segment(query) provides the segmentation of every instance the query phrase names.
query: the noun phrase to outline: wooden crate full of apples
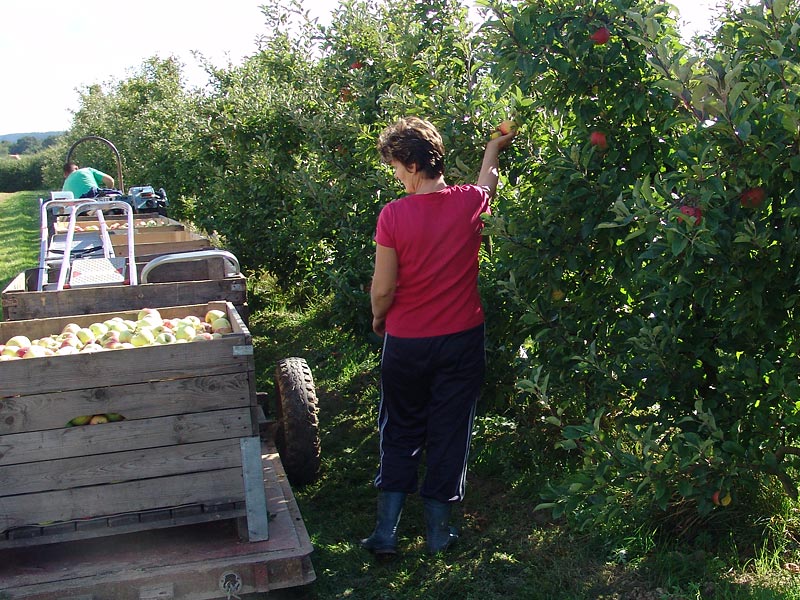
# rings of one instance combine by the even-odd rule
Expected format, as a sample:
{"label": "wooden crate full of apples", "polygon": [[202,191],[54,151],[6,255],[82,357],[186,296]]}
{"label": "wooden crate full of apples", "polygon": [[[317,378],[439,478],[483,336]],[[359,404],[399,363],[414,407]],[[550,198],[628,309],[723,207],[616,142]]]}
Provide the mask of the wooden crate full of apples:
{"label": "wooden crate full of apples", "polygon": [[0,323],[0,482],[0,548],[88,537],[244,515],[243,440],[259,435],[251,334],[232,303],[221,301],[202,304],[25,320]]}

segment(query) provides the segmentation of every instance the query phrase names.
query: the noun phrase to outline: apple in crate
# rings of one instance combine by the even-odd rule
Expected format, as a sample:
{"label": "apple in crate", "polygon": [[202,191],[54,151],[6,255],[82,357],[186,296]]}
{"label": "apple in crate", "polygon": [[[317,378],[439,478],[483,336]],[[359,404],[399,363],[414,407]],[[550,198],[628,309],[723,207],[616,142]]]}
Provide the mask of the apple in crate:
{"label": "apple in crate", "polygon": [[179,340],[193,340],[197,334],[197,332],[192,324],[186,323],[181,323],[175,330],[175,337]]}
{"label": "apple in crate", "polygon": [[21,356],[21,358],[34,358],[41,357],[53,354],[53,351],[49,351],[49,350],[42,346],[36,345],[32,345],[27,348]]}
{"label": "apple in crate", "polygon": [[78,338],[83,345],[93,343],[96,339],[96,335],[90,328],[86,327],[78,330],[76,334]]}
{"label": "apple in crate", "polygon": [[230,321],[225,317],[220,317],[215,319],[211,324],[212,333],[226,334],[232,332],[232,327]]}
{"label": "apple in crate", "polygon": [[81,326],[75,323],[67,323],[62,330],[61,334],[76,334],[81,328]]}
{"label": "apple in crate", "polygon": [[137,320],[141,320],[147,317],[152,317],[160,321],[162,320],[161,316],[158,310],[153,308],[144,308],[139,310],[137,316]]}
{"label": "apple in crate", "polygon": [[155,336],[153,333],[151,328],[145,327],[141,327],[134,333],[130,341],[135,347],[140,347],[149,345],[153,344],[155,340]]}
{"label": "apple in crate", "polygon": [[22,335],[14,336],[7,341],[5,345],[8,346],[12,346],[18,348],[26,348],[32,346],[31,340],[26,336]]}
{"label": "apple in crate", "polygon": [[108,326],[103,323],[97,322],[99,323],[93,323],[88,327],[94,334],[96,339],[100,339],[105,334],[109,331]]}
{"label": "apple in crate", "polygon": [[163,331],[158,333],[154,341],[158,344],[168,344],[175,343],[177,340],[176,336],[172,333],[167,331]]}
{"label": "apple in crate", "polygon": [[212,309],[207,312],[204,319],[206,323],[213,324],[214,321],[220,318],[226,318],[228,314],[224,311],[216,309]]}

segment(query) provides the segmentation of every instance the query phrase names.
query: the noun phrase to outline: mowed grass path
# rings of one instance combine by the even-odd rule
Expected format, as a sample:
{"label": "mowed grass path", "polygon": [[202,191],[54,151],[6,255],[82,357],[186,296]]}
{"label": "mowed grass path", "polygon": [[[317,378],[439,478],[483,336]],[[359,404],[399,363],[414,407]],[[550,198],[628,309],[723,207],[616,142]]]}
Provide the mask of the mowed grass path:
{"label": "mowed grass path", "polygon": [[18,274],[26,269],[35,267],[38,262],[39,214],[39,198],[44,196],[44,192],[30,192],[0,193],[0,289],[5,289],[9,282]]}

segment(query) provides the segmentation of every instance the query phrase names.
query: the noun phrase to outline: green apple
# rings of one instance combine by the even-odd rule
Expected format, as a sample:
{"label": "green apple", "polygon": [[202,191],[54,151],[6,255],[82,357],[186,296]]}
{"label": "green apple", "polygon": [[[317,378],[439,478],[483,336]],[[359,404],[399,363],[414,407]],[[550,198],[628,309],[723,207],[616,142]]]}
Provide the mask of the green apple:
{"label": "green apple", "polygon": [[191,340],[195,337],[197,333],[194,327],[190,324],[183,324],[179,325],[175,331],[175,337],[179,340]]}
{"label": "green apple", "polygon": [[162,331],[156,335],[155,339],[155,343],[160,344],[168,344],[175,343],[176,339],[175,335],[170,332],[166,331]]}
{"label": "green apple", "polygon": [[101,337],[110,330],[104,323],[92,323],[89,328],[95,335],[95,339],[103,338]]}
{"label": "green apple", "polygon": [[130,341],[135,347],[140,347],[150,345],[154,343],[155,337],[151,329],[146,327],[144,327],[137,330],[132,337]]}
{"label": "green apple", "polygon": [[108,328],[109,331],[115,331],[120,332],[124,330],[128,330],[129,328],[125,322],[121,319],[113,319],[103,322]]}
{"label": "green apple", "polygon": [[183,319],[185,321],[192,325],[196,326],[203,322],[203,320],[199,317],[195,315],[189,315]]}
{"label": "green apple", "polygon": [[134,330],[130,329],[125,329],[119,332],[119,342],[123,343],[129,343],[134,335]]}
{"label": "green apple", "polygon": [[220,317],[211,322],[212,332],[214,333],[218,333],[222,334],[231,333],[232,329],[230,321],[225,317]]}
{"label": "green apple", "polygon": [[216,309],[212,309],[207,312],[204,319],[206,323],[214,324],[212,323],[220,318],[227,317],[227,313],[224,311]]}
{"label": "green apple", "polygon": [[81,343],[86,344],[92,343],[97,339],[93,331],[89,328],[80,328],[76,334]]}
{"label": "green apple", "polygon": [[88,353],[102,351],[103,347],[99,344],[95,342],[85,344],[80,350],[79,353]]}
{"label": "green apple", "polygon": [[160,321],[162,320],[160,314],[158,310],[153,308],[144,308],[139,310],[137,316],[137,320],[141,320],[148,316],[151,316]]}
{"label": "green apple", "polygon": [[18,348],[26,348],[31,346],[31,340],[27,336],[21,335],[16,335],[11,338],[6,342],[6,346],[15,346]]}
{"label": "green apple", "polygon": [[8,345],[4,345],[2,351],[0,351],[0,356],[10,356],[17,357],[17,354],[20,349],[20,347],[14,345],[10,345],[6,344]]}

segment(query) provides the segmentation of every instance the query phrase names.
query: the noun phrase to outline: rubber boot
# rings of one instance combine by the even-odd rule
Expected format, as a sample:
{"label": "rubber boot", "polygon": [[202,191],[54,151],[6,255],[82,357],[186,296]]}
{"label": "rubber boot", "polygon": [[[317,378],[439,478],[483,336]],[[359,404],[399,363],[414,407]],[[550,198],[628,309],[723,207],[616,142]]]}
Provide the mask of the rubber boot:
{"label": "rubber boot", "polygon": [[406,496],[404,492],[389,492],[381,491],[378,496],[377,505],[377,520],[374,532],[368,537],[360,541],[360,546],[378,556],[388,556],[397,554],[397,529]]}
{"label": "rubber boot", "polygon": [[458,538],[457,530],[453,527],[449,525],[449,521],[451,512],[451,503],[441,502],[431,498],[424,498],[423,502],[426,525],[426,533],[427,549],[430,554],[434,554],[447,550]]}

